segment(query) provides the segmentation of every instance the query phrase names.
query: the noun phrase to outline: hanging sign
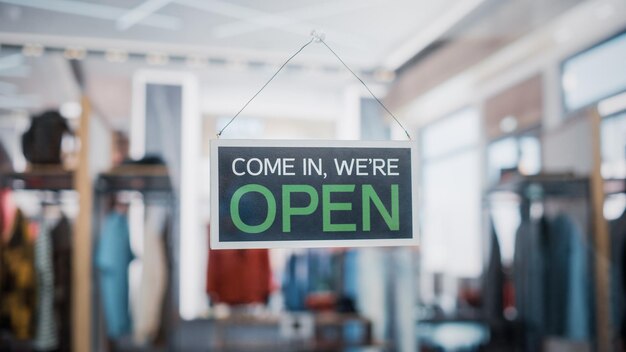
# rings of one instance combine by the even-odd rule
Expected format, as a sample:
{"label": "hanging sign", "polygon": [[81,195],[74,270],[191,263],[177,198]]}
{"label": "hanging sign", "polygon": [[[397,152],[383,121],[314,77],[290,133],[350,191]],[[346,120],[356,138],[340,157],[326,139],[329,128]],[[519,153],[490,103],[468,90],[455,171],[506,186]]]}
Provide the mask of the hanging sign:
{"label": "hanging sign", "polygon": [[414,144],[409,142],[321,141],[215,140],[211,142],[211,249],[304,247],[337,247],[417,245],[417,215],[415,150]]}

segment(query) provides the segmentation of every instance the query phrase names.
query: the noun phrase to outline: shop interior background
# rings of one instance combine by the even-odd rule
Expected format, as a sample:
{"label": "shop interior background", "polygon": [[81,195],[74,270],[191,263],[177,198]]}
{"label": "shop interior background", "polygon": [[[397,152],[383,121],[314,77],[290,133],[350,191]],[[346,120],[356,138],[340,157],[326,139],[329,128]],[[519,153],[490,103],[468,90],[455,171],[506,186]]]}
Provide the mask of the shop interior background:
{"label": "shop interior background", "polygon": [[[615,0],[278,1],[170,0],[0,0],[0,231],[0,350],[122,351],[251,350],[475,351],[624,351],[626,190],[626,2]],[[417,146],[420,247],[304,250],[272,249],[265,254],[241,252],[222,255],[209,250],[209,142],[293,53],[310,39],[313,30],[323,33],[327,42],[407,128]],[[323,45],[315,42],[295,57],[219,138],[315,140],[406,140],[404,132],[364,88]],[[42,166],[25,156],[23,136],[44,111],[58,111],[72,132],[63,134],[60,163]],[[55,258],[53,233],[61,218],[67,218],[71,264],[63,264],[70,281],[61,282],[56,260],[43,260],[42,250]],[[106,255],[119,264],[125,284],[106,290]],[[127,220],[128,242],[107,255],[105,237],[123,233]],[[52,321],[42,315],[51,285],[56,289]],[[215,296],[223,288],[249,292],[242,300]],[[27,286],[16,285],[16,267],[31,269]],[[260,288],[239,278],[266,278]],[[15,245],[17,233],[24,238],[16,253]],[[16,226],[18,208],[25,227]],[[53,265],[56,281],[46,281]]]}

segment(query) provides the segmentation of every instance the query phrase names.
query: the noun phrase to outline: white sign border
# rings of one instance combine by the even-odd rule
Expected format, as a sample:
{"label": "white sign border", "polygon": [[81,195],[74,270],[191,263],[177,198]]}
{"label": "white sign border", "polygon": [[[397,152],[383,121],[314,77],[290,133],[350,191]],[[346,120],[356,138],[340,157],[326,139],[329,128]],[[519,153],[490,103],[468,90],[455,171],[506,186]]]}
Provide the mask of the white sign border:
{"label": "white sign border", "polygon": [[[212,250],[229,249],[256,249],[297,248],[330,248],[419,246],[419,240],[417,182],[417,152],[416,143],[412,141],[357,141],[321,140],[248,140],[226,139],[213,139],[210,143],[210,240],[209,246]],[[238,242],[220,242],[219,237],[219,186],[218,177],[219,173],[217,152],[219,147],[223,146],[244,147],[304,147],[327,148],[343,147],[356,148],[409,148],[411,152],[412,217],[412,237],[404,239],[391,239],[319,240],[289,241],[260,241]]]}

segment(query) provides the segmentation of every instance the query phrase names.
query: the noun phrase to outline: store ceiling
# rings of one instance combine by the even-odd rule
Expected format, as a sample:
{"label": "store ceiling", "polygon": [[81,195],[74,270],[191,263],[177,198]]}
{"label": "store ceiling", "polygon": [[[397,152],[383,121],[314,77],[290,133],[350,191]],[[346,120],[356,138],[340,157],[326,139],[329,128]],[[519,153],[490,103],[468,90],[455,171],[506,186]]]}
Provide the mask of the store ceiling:
{"label": "store ceiling", "polygon": [[[320,30],[326,34],[327,41],[348,63],[363,68],[373,68],[383,65],[391,58],[398,62],[413,54],[412,50],[446,29],[485,0],[343,0],[318,0],[313,2],[304,0],[121,0],[0,0],[0,33],[11,33],[14,40],[48,42],[106,48],[120,48],[130,50],[156,50],[168,53],[197,53],[230,60],[278,61],[286,57],[309,39],[311,30]],[[309,48],[299,59],[307,63],[337,63],[322,46]]]}
{"label": "store ceiling", "polygon": [[[326,33],[326,40],[351,67],[362,70],[397,69],[413,58],[412,63],[419,63],[424,54],[441,43],[471,40],[505,43],[583,0],[511,0],[504,2],[497,0],[341,0],[319,0],[314,2],[302,0],[48,0],[0,0],[0,45],[9,44],[23,45],[29,43],[58,48],[82,48],[105,51],[115,49],[133,53],[160,53],[183,56],[197,55],[223,62],[221,67],[196,71],[213,86],[237,81],[249,84],[240,91],[251,92],[266,79],[267,73],[309,40],[312,28]],[[62,52],[35,57],[25,57],[18,51],[4,50],[4,45],[0,50],[0,110],[20,109],[32,112],[78,99],[78,89]],[[145,61],[129,60],[122,64],[89,57],[83,64],[90,94],[103,115],[122,124],[130,113],[130,78],[137,69],[148,67]],[[344,72],[334,57],[321,45],[311,45],[294,61],[304,67],[313,68],[332,65]],[[332,83],[333,79],[326,76],[311,78],[310,74],[295,74],[290,84],[294,86],[310,85],[321,80]],[[259,62],[269,64],[259,75],[240,67],[247,62]],[[442,54],[468,58],[469,52],[453,53],[437,49]],[[345,84],[351,77],[342,76],[333,81]],[[482,49],[479,43],[470,45],[465,50]],[[436,62],[445,62],[451,58],[438,58]],[[432,67],[424,65],[427,72],[432,72]],[[413,85],[424,90],[425,84]]]}

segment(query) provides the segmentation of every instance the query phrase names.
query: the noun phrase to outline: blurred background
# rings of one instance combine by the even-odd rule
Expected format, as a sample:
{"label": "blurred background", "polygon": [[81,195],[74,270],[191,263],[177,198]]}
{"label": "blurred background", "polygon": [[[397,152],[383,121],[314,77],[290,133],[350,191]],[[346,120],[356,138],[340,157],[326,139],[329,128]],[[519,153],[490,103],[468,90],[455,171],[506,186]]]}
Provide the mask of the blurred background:
{"label": "blurred background", "polygon": [[[235,0],[0,0],[0,351],[623,351],[626,332],[626,3],[619,0],[418,0],[265,1]],[[419,247],[213,251],[209,250],[209,142],[292,54],[309,41],[312,29],[325,35],[325,41],[403,123],[418,148]],[[237,139],[406,140],[405,133],[322,43],[313,43],[296,56],[220,137]]]}

